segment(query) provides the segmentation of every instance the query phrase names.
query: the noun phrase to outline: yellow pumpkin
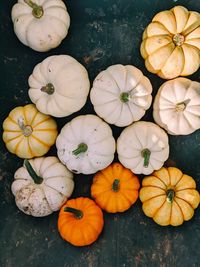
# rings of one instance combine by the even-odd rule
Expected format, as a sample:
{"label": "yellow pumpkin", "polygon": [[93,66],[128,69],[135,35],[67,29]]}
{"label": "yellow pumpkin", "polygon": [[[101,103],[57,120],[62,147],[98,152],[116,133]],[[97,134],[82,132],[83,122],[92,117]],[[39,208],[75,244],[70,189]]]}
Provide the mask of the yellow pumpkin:
{"label": "yellow pumpkin", "polygon": [[160,12],[154,16],[152,21],[145,30],[143,34],[143,40],[141,46],[141,55],[145,60],[145,64],[148,70],[153,73],[157,73],[161,78],[170,79],[180,76],[187,76],[197,71],[200,65],[200,15],[198,12],[188,11],[184,6],[175,6],[174,8]]}
{"label": "yellow pumpkin", "polygon": [[33,104],[29,104],[25,106],[20,106],[15,108],[9,113],[8,117],[4,120],[3,125],[4,132],[3,133],[3,139],[5,143],[7,148],[10,152],[15,154],[21,158],[29,158],[38,157],[43,155],[48,152],[50,148],[55,142],[58,133],[57,130],[57,126],[55,120],[50,117],[50,116],[40,113]]}
{"label": "yellow pumpkin", "polygon": [[194,214],[194,210],[198,207],[200,199],[198,191],[196,189],[196,183],[192,177],[182,173],[178,168],[173,167],[165,168],[164,167],[157,171],[156,171],[150,176],[145,177],[142,182],[142,187],[139,194],[140,199],[143,204],[142,208],[146,216],[151,217],[158,224],[162,226],[170,225],[175,226],[181,225],[184,221],[188,221],[192,218]]}
{"label": "yellow pumpkin", "polygon": [[139,180],[129,169],[125,168],[122,164],[118,163],[114,163],[104,169],[100,171],[94,176],[93,183],[91,187],[91,194],[95,201],[101,208],[110,213],[123,212],[130,208],[136,201],[138,197],[138,192],[140,185]]}

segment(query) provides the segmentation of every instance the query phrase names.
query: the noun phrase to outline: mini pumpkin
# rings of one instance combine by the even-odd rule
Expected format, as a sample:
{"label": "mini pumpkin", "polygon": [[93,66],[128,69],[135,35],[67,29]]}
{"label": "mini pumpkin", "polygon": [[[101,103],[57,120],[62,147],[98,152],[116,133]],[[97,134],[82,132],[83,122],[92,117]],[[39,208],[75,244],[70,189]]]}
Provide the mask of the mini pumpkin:
{"label": "mini pumpkin", "polygon": [[48,152],[50,148],[55,142],[57,135],[57,126],[55,121],[51,117],[46,115],[39,112],[33,104],[29,104],[25,106],[20,106],[15,108],[10,112],[8,117],[4,120],[3,125],[3,139],[5,143],[7,148],[10,152],[15,154],[21,158],[30,158],[42,156]]}
{"label": "mini pumpkin", "polygon": [[82,115],[75,118],[70,122],[65,125],[62,129],[56,141],[57,150],[58,156],[62,163],[66,165],[69,170],[76,173],[91,174],[96,172],[107,167],[114,159],[115,147],[115,141],[112,135],[112,131],[109,125],[107,124],[98,117],[94,115]]}
{"label": "mini pumpkin", "polygon": [[196,183],[192,177],[182,173],[178,168],[172,167],[168,168],[161,168],[160,170],[156,171],[150,176],[144,178],[142,182],[142,187],[139,195],[142,202],[143,203],[142,208],[146,216],[151,217],[158,224],[162,226],[170,225],[175,226],[181,225],[184,221],[188,221],[192,218],[194,214],[194,209],[198,208],[200,196],[196,188]]}
{"label": "mini pumpkin", "polygon": [[18,0],[18,3],[15,4],[12,9],[12,20],[14,24],[14,30],[18,38],[24,45],[28,46],[34,50],[41,52],[44,52],[56,47],[60,44],[62,40],[66,37],[70,23],[70,18],[65,5],[63,1],[59,0]]}
{"label": "mini pumpkin", "polygon": [[192,74],[197,71],[200,65],[200,13],[193,11],[188,11],[184,6],[175,6],[170,10],[162,11],[155,15],[152,21],[145,30],[143,34],[143,40],[141,46],[141,54],[145,61],[146,68],[151,72],[156,74],[162,78],[167,79],[172,79],[179,76],[187,76]]}
{"label": "mini pumpkin", "polygon": [[110,213],[123,212],[130,208],[136,201],[138,197],[138,191],[140,186],[138,178],[128,169],[124,168],[120,163],[114,163],[109,166],[103,170],[95,174],[91,188],[91,194],[95,201],[101,208]]}
{"label": "mini pumpkin", "polygon": [[79,110],[83,107],[86,102],[87,97],[89,92],[90,84],[87,72],[85,68],[76,60],[72,57],[67,55],[60,55],[58,56],[51,56],[47,58],[43,61],[35,66],[33,72],[29,78],[29,84],[30,88],[28,92],[31,100],[36,106],[38,110],[45,114],[51,115],[55,117],[62,117],[67,116]]}
{"label": "mini pumpkin", "polygon": [[117,126],[123,127],[128,125],[135,121],[140,120],[144,115],[147,109],[150,107],[152,99],[151,93],[152,91],[152,87],[150,82],[148,78],[144,76],[142,72],[134,66],[128,65],[124,66],[119,64],[108,67],[106,70],[99,73],[95,80],[94,79],[93,87],[91,90],[90,97],[91,101],[94,106],[95,112],[107,122],[111,124],[115,124]]}
{"label": "mini pumpkin", "polygon": [[88,198],[80,197],[79,198],[68,200],[66,204],[62,207],[59,214],[58,223],[58,229],[60,234],[63,239],[75,246],[84,246],[89,245],[96,241],[102,231],[104,225],[103,214],[100,208],[96,205],[94,201]]}
{"label": "mini pumpkin", "polygon": [[156,170],[160,169],[169,156],[169,150],[168,137],[164,130],[155,124],[151,122],[140,121],[133,124],[124,129],[121,134],[117,141],[117,150],[119,161],[127,168],[131,169],[132,172],[138,174],[149,174]]}
{"label": "mini pumpkin", "polygon": [[41,217],[46,216],[50,214],[55,211],[59,210],[60,208],[72,194],[74,186],[73,178],[73,174],[62,164],[59,161],[56,157],[40,157],[29,161],[27,160],[24,161],[24,166],[18,169],[15,173],[14,177],[14,181],[11,188],[13,193],[15,197],[15,201],[18,208],[26,214],[31,215],[35,217]]}
{"label": "mini pumpkin", "polygon": [[184,78],[176,78],[176,79],[165,82],[159,89],[154,102],[153,108],[153,112],[154,120],[169,133],[173,135],[185,135],[190,134],[200,128],[200,83]]}

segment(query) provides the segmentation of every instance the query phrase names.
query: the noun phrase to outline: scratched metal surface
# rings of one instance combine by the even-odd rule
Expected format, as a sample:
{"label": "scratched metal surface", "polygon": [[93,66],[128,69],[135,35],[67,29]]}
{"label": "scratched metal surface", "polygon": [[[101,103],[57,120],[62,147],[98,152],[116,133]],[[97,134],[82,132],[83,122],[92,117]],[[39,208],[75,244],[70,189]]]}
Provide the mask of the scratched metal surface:
{"label": "scratched metal surface", "polygon": [[[76,248],[64,242],[60,237],[57,231],[57,213],[41,219],[26,216],[17,209],[10,188],[15,170],[22,165],[22,160],[7,152],[1,140],[0,148],[0,267],[51,267],[55,266],[62,267],[111,267],[146,266],[161,267],[170,266],[183,267],[199,266],[200,258],[199,250],[200,230],[200,213],[198,209],[194,218],[189,222],[178,228],[167,227],[163,228],[156,225],[142,213],[140,201],[125,213],[116,215],[104,214],[105,220],[105,227],[98,241],[90,246],[82,248]],[[185,5],[188,9],[200,11],[200,0],[167,0],[163,1],[155,0],[92,0],[66,1],[71,18],[71,25],[69,34],[59,47],[47,53],[37,53],[22,45],[14,34],[10,16],[11,7],[16,0],[0,0],[0,73],[1,77],[0,88],[0,124],[13,107],[30,103],[27,92],[28,87],[27,80],[35,65],[51,54],[68,54],[73,56],[87,68],[92,81],[99,71],[114,63],[132,64],[138,67],[150,78],[154,88],[154,95],[163,81],[145,70],[144,63],[139,53],[142,32],[155,13],[179,4]],[[179,167],[185,172],[195,177],[199,189],[200,187],[200,130],[186,137],[170,137],[171,153],[167,164]],[[90,187],[93,176],[75,175],[76,187],[72,197],[83,196],[90,196]],[[79,114],[95,113],[89,100],[84,108],[79,112],[69,117],[57,120],[60,129],[67,122]],[[112,126],[114,137],[118,137],[122,129]],[[190,78],[198,81],[200,77],[200,70]],[[152,120],[152,113],[150,109],[144,120]],[[54,146],[48,154],[55,155],[56,151]]]}

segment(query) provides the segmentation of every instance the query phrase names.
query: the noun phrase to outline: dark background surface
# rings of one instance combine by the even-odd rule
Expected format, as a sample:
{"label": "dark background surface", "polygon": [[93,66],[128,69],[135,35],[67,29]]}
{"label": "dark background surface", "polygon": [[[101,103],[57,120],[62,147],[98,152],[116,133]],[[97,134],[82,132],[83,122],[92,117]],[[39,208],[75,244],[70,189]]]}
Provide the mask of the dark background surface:
{"label": "dark background surface", "polygon": [[[200,213],[198,208],[193,219],[182,226],[176,228],[168,227],[160,227],[142,213],[140,200],[125,213],[112,215],[104,213],[105,225],[103,232],[97,242],[88,247],[78,248],[72,246],[61,239],[57,231],[57,212],[45,218],[35,218],[25,215],[17,209],[10,188],[13,178],[14,172],[22,165],[23,161],[7,151],[1,139],[0,144],[0,267],[50,267],[54,266],[61,267],[127,267],[144,266],[163,267],[168,266],[183,267],[200,266],[199,242],[200,238]],[[139,50],[143,30],[151,20],[154,14],[162,10],[169,9],[176,5],[183,5],[190,10],[200,11],[200,0],[88,0],[71,0],[65,1],[71,18],[71,26],[68,36],[59,47],[47,53],[36,52],[20,43],[14,33],[10,15],[11,9],[16,1],[12,0],[0,0],[0,126],[12,108],[29,103],[27,80],[35,65],[50,55],[61,54],[68,54],[74,57],[86,67],[89,73],[91,82],[98,73],[110,65],[118,63],[125,64],[132,64],[141,69],[150,79],[153,85],[155,95],[163,80],[147,72],[144,66],[144,62],[140,55]],[[176,166],[196,179],[198,188],[200,188],[200,131],[196,131],[193,135],[170,137],[170,158],[165,165]],[[93,176],[75,175],[75,190],[72,197],[85,196],[90,196],[90,187]],[[94,113],[92,106],[88,99],[84,108],[71,116],[57,120],[60,130],[63,125],[74,117],[80,114]],[[150,108],[143,120],[152,120],[152,110]],[[116,139],[123,128],[112,127]],[[200,70],[190,79],[200,81]],[[55,146],[47,155],[56,155]],[[0,130],[2,135],[2,125]]]}

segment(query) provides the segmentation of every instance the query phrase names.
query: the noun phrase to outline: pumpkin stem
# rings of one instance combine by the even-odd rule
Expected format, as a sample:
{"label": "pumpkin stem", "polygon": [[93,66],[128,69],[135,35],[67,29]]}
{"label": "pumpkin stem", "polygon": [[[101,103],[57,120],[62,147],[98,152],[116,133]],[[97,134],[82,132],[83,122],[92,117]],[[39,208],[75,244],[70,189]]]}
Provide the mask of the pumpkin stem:
{"label": "pumpkin stem", "polygon": [[179,112],[184,111],[187,105],[190,101],[190,99],[188,99],[182,102],[178,103],[177,103],[175,108],[177,112]]}
{"label": "pumpkin stem", "polygon": [[120,95],[120,100],[124,103],[128,102],[130,99],[130,93],[126,92],[122,92]]}
{"label": "pumpkin stem", "polygon": [[120,187],[120,180],[119,179],[115,179],[112,185],[112,189],[114,192],[118,192]]}
{"label": "pumpkin stem", "polygon": [[181,46],[184,42],[185,39],[184,36],[179,33],[175,34],[173,37],[173,41],[176,46]]}
{"label": "pumpkin stem", "polygon": [[33,131],[32,127],[28,125],[25,125],[24,123],[24,119],[23,117],[19,117],[18,122],[18,124],[23,133],[23,135],[27,137],[31,135]]}
{"label": "pumpkin stem", "polygon": [[146,169],[149,165],[149,164],[151,152],[150,150],[146,148],[147,149],[143,149],[141,152],[141,155],[144,159],[144,164],[143,165]]}
{"label": "pumpkin stem", "polygon": [[70,207],[65,207],[64,210],[66,212],[71,212],[74,216],[75,218],[80,219],[83,217],[83,212],[80,210]]}
{"label": "pumpkin stem", "polygon": [[166,195],[167,193],[167,201],[170,203],[172,203],[174,199],[175,195],[175,193],[173,189],[168,189]]}
{"label": "pumpkin stem", "polygon": [[82,153],[86,152],[88,148],[87,144],[83,143],[80,143],[77,148],[78,149],[76,149],[73,151],[72,152],[75,156],[80,155],[78,154]]}
{"label": "pumpkin stem", "polygon": [[43,178],[37,175],[35,171],[28,160],[26,158],[24,161],[24,165],[26,168],[29,174],[32,178],[36,184],[41,184],[43,182]]}
{"label": "pumpkin stem", "polygon": [[24,2],[30,6],[33,10],[32,9],[32,13],[34,17],[39,19],[40,18],[42,17],[44,12],[42,6],[37,5],[37,4],[30,0],[24,0]]}
{"label": "pumpkin stem", "polygon": [[54,93],[55,89],[52,83],[49,83],[45,86],[44,86],[40,89],[41,91],[46,93],[50,95],[52,95]]}

